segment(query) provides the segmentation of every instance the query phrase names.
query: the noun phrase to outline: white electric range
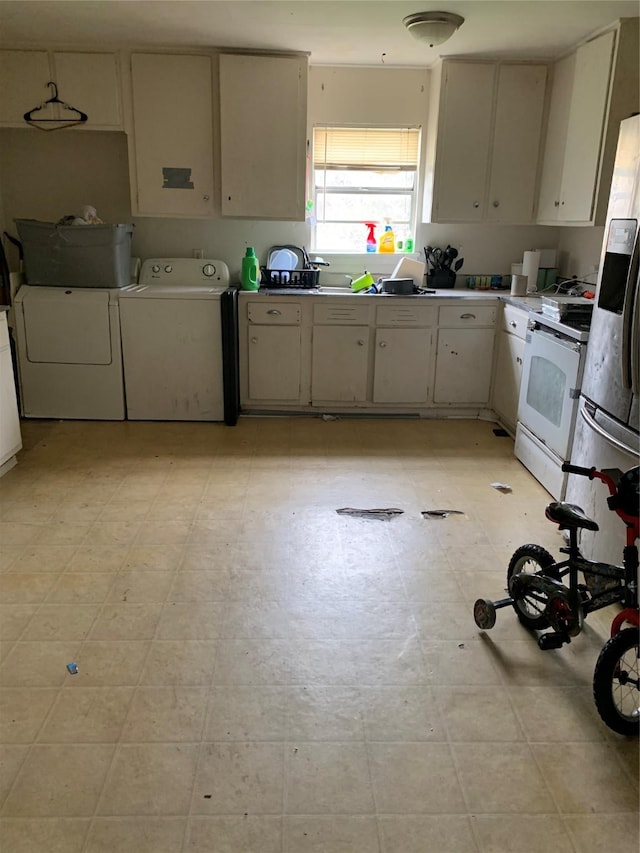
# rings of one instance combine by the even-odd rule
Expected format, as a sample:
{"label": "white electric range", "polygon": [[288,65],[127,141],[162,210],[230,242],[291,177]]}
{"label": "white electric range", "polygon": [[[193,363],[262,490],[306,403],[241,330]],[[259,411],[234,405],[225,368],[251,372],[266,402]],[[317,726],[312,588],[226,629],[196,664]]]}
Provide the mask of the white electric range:
{"label": "white electric range", "polygon": [[531,313],[528,325],[518,408],[518,419],[514,451],[516,456],[556,500],[564,499],[568,477],[561,469],[562,463],[570,459],[588,343],[591,304],[584,299],[580,305],[584,310],[575,313],[562,311],[563,317],[554,311]]}

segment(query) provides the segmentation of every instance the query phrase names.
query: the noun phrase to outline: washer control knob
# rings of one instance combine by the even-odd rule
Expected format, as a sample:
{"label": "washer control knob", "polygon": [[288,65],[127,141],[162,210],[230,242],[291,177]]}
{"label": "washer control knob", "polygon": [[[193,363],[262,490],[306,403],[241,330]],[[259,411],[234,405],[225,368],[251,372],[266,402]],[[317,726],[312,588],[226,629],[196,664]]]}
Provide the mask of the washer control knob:
{"label": "washer control knob", "polygon": [[165,273],[169,274],[173,272],[173,268],[172,265],[168,264],[164,267],[164,269]]}
{"label": "washer control knob", "polygon": [[157,274],[158,273],[160,272],[160,266],[156,264],[155,263],[152,267],[152,272]]}
{"label": "washer control knob", "polygon": [[207,277],[213,277],[216,272],[216,267],[212,264],[205,264],[202,270],[203,274]]}

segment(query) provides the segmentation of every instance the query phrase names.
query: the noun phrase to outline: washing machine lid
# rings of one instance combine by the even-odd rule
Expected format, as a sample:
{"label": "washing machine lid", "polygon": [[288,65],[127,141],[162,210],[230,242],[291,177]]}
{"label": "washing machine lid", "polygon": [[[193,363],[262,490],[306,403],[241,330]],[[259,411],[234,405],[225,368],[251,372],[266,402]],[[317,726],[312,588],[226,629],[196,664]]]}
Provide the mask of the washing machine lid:
{"label": "washing machine lid", "polygon": [[219,299],[226,286],[221,287],[205,284],[200,285],[174,284],[138,284],[129,286],[120,289],[120,298],[175,299]]}
{"label": "washing machine lid", "polygon": [[46,287],[28,287],[22,289],[22,303],[27,357],[30,362],[73,364],[110,364],[112,360],[112,348],[110,322],[110,292],[105,290],[52,288]]}

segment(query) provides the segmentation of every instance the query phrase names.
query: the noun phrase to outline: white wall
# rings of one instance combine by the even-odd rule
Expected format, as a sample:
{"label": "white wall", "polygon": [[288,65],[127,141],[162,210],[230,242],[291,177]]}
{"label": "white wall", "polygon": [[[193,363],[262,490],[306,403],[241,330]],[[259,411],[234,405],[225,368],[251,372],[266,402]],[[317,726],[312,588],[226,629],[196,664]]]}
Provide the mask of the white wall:
{"label": "white wall", "polygon": [[[65,215],[78,212],[82,206],[89,204],[95,207],[99,216],[106,222],[131,222],[126,137],[124,133],[64,130],[55,132],[45,132],[26,127],[22,129],[0,129],[0,182],[3,211],[4,229],[17,236],[14,218],[31,218],[55,222]],[[5,245],[11,268],[17,270],[17,253],[13,247]]]}

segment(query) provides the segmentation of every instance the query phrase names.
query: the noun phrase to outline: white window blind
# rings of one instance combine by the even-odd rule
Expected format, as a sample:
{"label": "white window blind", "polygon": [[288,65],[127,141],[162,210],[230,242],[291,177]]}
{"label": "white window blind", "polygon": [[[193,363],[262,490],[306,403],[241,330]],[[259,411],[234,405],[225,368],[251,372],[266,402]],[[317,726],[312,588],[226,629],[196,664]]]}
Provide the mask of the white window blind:
{"label": "white window blind", "polygon": [[403,170],[416,170],[418,162],[420,137],[420,129],[408,128],[395,129],[383,128],[358,128],[318,127],[314,130],[314,167],[318,169]]}

